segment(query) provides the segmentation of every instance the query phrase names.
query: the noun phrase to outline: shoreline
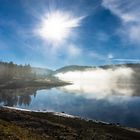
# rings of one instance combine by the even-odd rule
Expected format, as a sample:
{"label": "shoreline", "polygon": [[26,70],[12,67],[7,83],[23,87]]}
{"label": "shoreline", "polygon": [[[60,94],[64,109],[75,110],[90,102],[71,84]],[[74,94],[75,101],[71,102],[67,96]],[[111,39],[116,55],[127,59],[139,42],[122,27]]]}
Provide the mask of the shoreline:
{"label": "shoreline", "polygon": [[18,108],[16,107],[3,106],[1,107],[13,110],[25,111],[29,112],[44,113],[50,113],[57,116],[69,118],[76,118],[87,121],[92,121],[96,123],[101,123],[107,125],[112,125],[123,128],[124,129],[140,133],[140,129],[131,127],[123,126],[120,124],[115,123],[111,123],[103,121],[91,119],[86,119],[79,116],[76,116],[65,113],[59,112],[55,112],[44,110],[46,111],[40,110],[42,111],[38,110],[31,110]]}
{"label": "shoreline", "polygon": [[[140,138],[140,132],[139,130],[120,126],[112,124],[107,124],[103,122],[97,122],[93,120],[86,120],[79,117],[71,116],[70,114],[70,116],[64,113],[46,112],[36,112],[28,110],[20,110],[9,107],[0,107],[0,121],[2,121],[9,124],[8,127],[14,125],[15,127],[16,128],[28,130],[33,136],[38,137],[37,139],[60,139],[64,140],[64,139],[68,140],[70,139],[74,140],[78,139],[91,140],[93,139],[98,140],[103,140],[101,139],[108,140],[117,140],[115,139],[121,140],[125,139],[132,140],[139,140]],[[1,137],[2,135],[0,130],[0,137],[1,139],[7,137],[5,136]],[[12,133],[11,131],[11,135],[15,135],[13,136],[18,137],[18,135],[16,136],[13,131]],[[0,126],[2,123],[0,122]],[[2,130],[6,130],[6,128]]]}
{"label": "shoreline", "polygon": [[0,84],[0,89],[14,89],[19,88],[34,87],[43,87],[48,89],[49,88],[63,86],[70,85],[73,83],[70,83],[62,81],[58,80],[60,81],[49,81],[41,80],[43,81],[31,80],[27,81],[23,80],[17,80],[15,81],[10,81],[6,83],[2,84]]}

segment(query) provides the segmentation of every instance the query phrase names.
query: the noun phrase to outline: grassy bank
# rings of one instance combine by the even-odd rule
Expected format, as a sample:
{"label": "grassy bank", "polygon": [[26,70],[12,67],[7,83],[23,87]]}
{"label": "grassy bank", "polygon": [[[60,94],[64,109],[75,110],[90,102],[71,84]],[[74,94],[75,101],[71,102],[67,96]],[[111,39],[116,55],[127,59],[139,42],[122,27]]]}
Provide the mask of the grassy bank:
{"label": "grassy bank", "polygon": [[49,140],[101,140],[139,140],[140,138],[140,133],[138,132],[127,130],[118,126],[105,124],[101,123],[97,123],[92,121],[86,121],[79,118],[71,118],[59,116],[57,116],[52,113],[46,113],[34,112],[22,111],[4,108],[0,108],[0,139],[7,140],[17,140],[15,139],[28,140],[44,140],[42,139]]}

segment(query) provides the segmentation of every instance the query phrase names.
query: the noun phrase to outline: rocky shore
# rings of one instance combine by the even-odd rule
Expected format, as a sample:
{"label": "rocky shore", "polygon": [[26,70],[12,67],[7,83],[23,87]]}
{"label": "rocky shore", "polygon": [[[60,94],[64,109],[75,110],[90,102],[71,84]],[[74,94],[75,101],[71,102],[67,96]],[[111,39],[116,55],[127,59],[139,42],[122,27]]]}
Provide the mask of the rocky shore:
{"label": "rocky shore", "polygon": [[46,112],[45,113],[41,112],[34,112],[22,110],[17,110],[8,108],[0,107],[0,139],[3,140],[56,140],[139,140],[140,138],[140,134],[139,130],[129,129],[114,125],[115,124],[107,124],[100,122],[96,122],[89,120],[85,120],[75,117],[59,115],[54,113]]}

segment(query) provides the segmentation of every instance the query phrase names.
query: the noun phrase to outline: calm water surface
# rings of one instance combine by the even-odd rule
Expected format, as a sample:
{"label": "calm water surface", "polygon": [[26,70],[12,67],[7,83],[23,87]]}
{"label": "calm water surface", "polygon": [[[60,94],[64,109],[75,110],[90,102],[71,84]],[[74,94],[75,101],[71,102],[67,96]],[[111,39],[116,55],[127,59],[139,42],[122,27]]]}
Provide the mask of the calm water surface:
{"label": "calm water surface", "polygon": [[96,87],[89,83],[86,86],[85,82],[84,85],[73,85],[56,88],[48,89],[43,89],[31,88],[11,90],[0,90],[0,105],[14,106],[15,107],[33,110],[41,110],[63,112],[73,115],[79,116],[83,118],[93,119],[112,123],[120,123],[121,125],[140,128],[140,95],[139,97],[140,91],[139,86],[131,84],[118,84],[116,87],[116,83],[112,88],[99,86],[99,88]]}

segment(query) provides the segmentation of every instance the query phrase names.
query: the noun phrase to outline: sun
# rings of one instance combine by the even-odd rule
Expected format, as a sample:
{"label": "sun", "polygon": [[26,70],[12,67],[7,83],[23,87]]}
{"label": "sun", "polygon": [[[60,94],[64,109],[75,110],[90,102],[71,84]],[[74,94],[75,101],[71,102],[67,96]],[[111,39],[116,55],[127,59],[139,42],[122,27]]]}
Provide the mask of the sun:
{"label": "sun", "polygon": [[54,11],[54,12],[49,13],[45,16],[42,19],[38,29],[37,32],[42,38],[49,41],[53,43],[53,42],[58,43],[63,41],[67,39],[72,33],[74,28],[78,27],[79,25],[80,27],[81,19],[82,21],[83,17],[74,17],[70,14],[65,12],[58,11]]}

